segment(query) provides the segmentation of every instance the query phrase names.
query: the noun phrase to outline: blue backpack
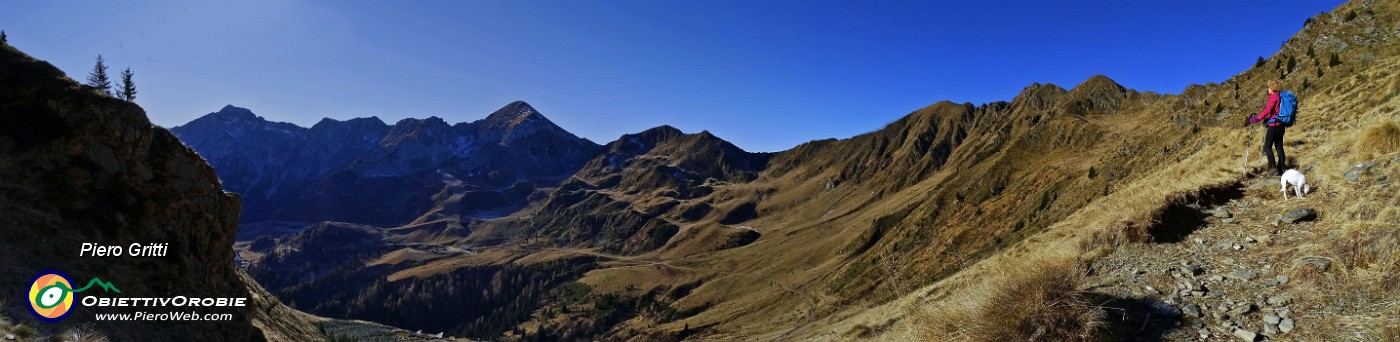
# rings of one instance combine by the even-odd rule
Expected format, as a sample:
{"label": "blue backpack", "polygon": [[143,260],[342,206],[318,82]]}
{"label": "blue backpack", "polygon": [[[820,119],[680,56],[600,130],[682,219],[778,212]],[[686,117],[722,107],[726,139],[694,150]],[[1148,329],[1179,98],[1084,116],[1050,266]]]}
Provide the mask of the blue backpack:
{"label": "blue backpack", "polygon": [[1297,109],[1297,99],[1295,95],[1288,91],[1281,91],[1279,94],[1280,98],[1279,109],[1277,115],[1273,120],[1282,124],[1286,127],[1294,125]]}

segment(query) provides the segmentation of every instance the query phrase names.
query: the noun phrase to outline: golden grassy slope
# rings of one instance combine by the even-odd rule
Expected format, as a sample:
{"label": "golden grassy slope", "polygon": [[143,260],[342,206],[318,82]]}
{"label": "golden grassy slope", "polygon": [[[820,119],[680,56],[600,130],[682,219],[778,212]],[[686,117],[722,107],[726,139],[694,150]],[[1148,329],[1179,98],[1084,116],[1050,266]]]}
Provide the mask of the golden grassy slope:
{"label": "golden grassy slope", "polygon": [[[777,155],[758,181],[716,189],[715,203],[759,199],[760,218],[744,223],[764,231],[764,237],[752,245],[668,261],[713,273],[709,281],[676,303],[682,307],[711,303],[710,309],[684,320],[653,327],[637,322],[640,329],[677,330],[683,325],[708,327],[706,338],[848,338],[867,330],[906,331],[918,324],[904,317],[910,313],[975,313],[985,298],[1023,275],[1010,266],[1037,259],[1052,269],[1102,255],[1123,244],[1140,243],[1153,237],[1150,231],[1170,203],[1191,200],[1201,192],[1241,181],[1243,152],[1250,150],[1254,169],[1262,163],[1257,153],[1260,134],[1246,147],[1248,132],[1237,125],[1262,102],[1263,82],[1281,75],[1302,98],[1302,122],[1288,133],[1290,153],[1299,163],[1316,166],[1309,179],[1323,188],[1321,196],[1340,196],[1338,177],[1358,159],[1351,148],[1378,138],[1357,138],[1359,128],[1395,119],[1396,59],[1396,50],[1388,31],[1396,22],[1396,4],[1384,3],[1367,10],[1353,2],[1328,15],[1320,15],[1266,63],[1221,83],[1190,87],[1178,96],[1125,92],[1111,107],[1075,107],[1081,97],[1103,97],[1104,81],[1091,78],[1085,93],[1033,86],[1013,103],[973,108],[944,102],[916,112],[881,131],[846,140],[814,142]],[[1322,212],[1362,211],[1347,206],[1393,204],[1392,194],[1369,190],[1345,192],[1347,199],[1317,205]],[[659,286],[645,272],[605,270],[590,272],[590,278]],[[956,140],[959,144],[941,161],[929,161],[938,142]],[[773,290],[772,283],[797,290],[800,296]],[[1331,65],[1333,52],[1341,63]],[[814,320],[800,313],[814,311]],[[1344,226],[1358,223],[1328,221]]]}
{"label": "golden grassy slope", "polygon": [[[1399,100],[1393,95],[1400,63],[1393,37],[1371,40],[1375,45],[1337,51],[1343,64],[1330,68],[1324,60],[1315,66],[1299,52],[1323,49],[1327,42],[1313,37],[1367,41],[1369,36],[1356,32],[1370,25],[1331,22],[1332,15],[1321,15],[1269,61],[1296,58],[1303,67],[1286,77],[1292,88],[1300,93],[1302,121],[1288,132],[1289,153],[1299,164],[1316,166],[1308,177],[1320,193],[1310,197],[1310,205],[1327,217],[1318,222],[1315,241],[1293,250],[1272,251],[1280,258],[1320,254],[1360,260],[1357,265],[1332,275],[1320,286],[1299,289],[1299,293],[1313,293],[1319,301],[1357,291],[1394,296],[1394,264],[1400,257],[1392,240],[1397,228],[1391,208],[1400,203],[1400,196],[1384,187],[1351,185],[1340,178],[1353,164],[1367,160],[1385,161],[1395,158],[1394,149],[1384,146],[1390,135],[1385,128],[1372,128],[1362,132],[1361,127],[1383,127],[1396,119]],[[827,332],[814,332],[807,337],[835,337],[832,332],[861,331],[855,327],[877,326],[891,319],[900,319],[890,331],[917,331],[987,309],[986,299],[1022,275],[1007,272],[1024,260],[1044,260],[1052,265],[1093,259],[1141,234],[1124,234],[1123,228],[1150,226],[1161,209],[1170,201],[1181,200],[1200,190],[1240,181],[1241,157],[1246,149],[1253,153],[1252,168],[1261,168],[1256,135],[1251,146],[1245,148],[1246,131],[1227,126],[1240,118],[1236,115],[1219,127],[1205,128],[1187,142],[1205,147],[1117,189],[1035,236],[949,278],[916,291],[899,300],[834,323]],[[1261,82],[1278,74],[1266,65],[1246,72],[1222,84],[1193,89],[1206,94],[1205,103],[1221,103],[1225,112],[1248,113],[1252,102],[1246,94],[1262,89]],[[1381,318],[1396,311],[1395,307],[1382,305],[1372,312],[1363,312],[1331,322],[1313,323],[1322,328],[1300,336],[1311,341],[1360,330],[1357,320],[1393,333],[1396,322]],[[1374,27],[1394,27],[1398,11],[1394,3],[1377,4],[1367,12],[1358,1],[1343,5],[1332,13],[1372,12],[1358,15],[1358,21],[1380,23]],[[936,330],[920,336],[948,336],[949,329]],[[884,337],[898,339],[898,333]],[[1342,238],[1326,238],[1339,233]]]}
{"label": "golden grassy slope", "polygon": [[[967,329],[945,329],[948,319],[987,315],[985,303],[1026,294],[1003,284],[1033,284],[1030,298],[1064,298],[1070,307],[1078,305],[1070,285],[1078,278],[1064,271],[1128,245],[1167,238],[1156,228],[1166,208],[1243,179],[1242,153],[1250,150],[1254,169],[1263,164],[1257,153],[1260,133],[1246,147],[1247,132],[1238,125],[1263,102],[1263,83],[1281,75],[1300,96],[1303,115],[1288,136],[1290,153],[1300,164],[1316,166],[1308,178],[1319,187],[1318,210],[1357,218],[1325,222],[1361,241],[1388,241],[1382,226],[1366,223],[1396,216],[1393,193],[1368,188],[1346,190],[1339,176],[1362,157],[1386,153],[1387,129],[1360,130],[1396,120],[1397,68],[1397,5],[1388,1],[1364,10],[1358,2],[1317,17],[1267,61],[1222,83],[1187,87],[1179,96],[1133,92],[1099,76],[1069,90],[1052,85],[1032,85],[1011,101],[978,106],[942,102],[920,109],[880,130],[849,139],[816,141],[773,155],[756,180],[706,183],[714,192],[673,199],[642,185],[666,181],[665,190],[680,186],[654,174],[624,174],[615,180],[628,186],[590,193],[608,206],[578,209],[601,218],[620,210],[655,214],[680,230],[658,250],[622,257],[593,250],[542,249],[524,241],[492,254],[446,258],[395,273],[394,278],[429,275],[483,262],[538,263],[584,255],[604,260],[579,281],[601,292],[635,293],[664,292],[695,286],[669,305],[681,311],[704,309],[669,323],[641,316],[612,328],[610,338],[650,340],[691,328],[700,330],[689,338],[704,340],[903,338],[911,335],[974,339],[995,335],[997,324]],[[539,207],[482,226],[471,239],[509,239],[505,221],[533,223]],[[756,228],[763,236],[748,246],[720,249],[729,228],[740,225]],[[683,163],[666,158],[692,149],[680,148],[640,156],[638,165],[674,167]],[[1386,249],[1356,252],[1364,270],[1396,260]],[[748,205],[756,206],[757,218],[720,225],[726,214]],[[1384,280],[1385,268],[1376,268],[1348,281],[1360,285]],[[702,205],[712,208],[698,219],[686,212]],[[406,252],[383,261],[390,264],[410,259]],[[567,319],[543,316],[526,326]],[[592,183],[608,183],[613,176],[601,174]],[[591,168],[607,166],[599,158]],[[1315,246],[1331,248],[1336,240]]]}

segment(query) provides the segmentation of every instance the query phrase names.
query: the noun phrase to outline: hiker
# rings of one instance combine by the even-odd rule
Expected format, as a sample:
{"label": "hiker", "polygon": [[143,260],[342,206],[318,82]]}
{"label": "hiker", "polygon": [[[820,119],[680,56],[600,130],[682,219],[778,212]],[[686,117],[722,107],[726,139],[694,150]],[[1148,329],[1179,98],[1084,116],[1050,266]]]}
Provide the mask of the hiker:
{"label": "hiker", "polygon": [[[1285,154],[1283,140],[1286,129],[1292,122],[1293,113],[1296,109],[1296,97],[1289,92],[1282,89],[1282,82],[1278,80],[1270,80],[1268,84],[1268,99],[1264,108],[1258,115],[1249,118],[1249,124],[1264,122],[1266,129],[1263,141],[1263,153],[1267,158],[1269,168],[1273,169],[1272,176],[1279,176],[1284,172],[1287,159]],[[1275,160],[1275,151],[1278,156]]]}

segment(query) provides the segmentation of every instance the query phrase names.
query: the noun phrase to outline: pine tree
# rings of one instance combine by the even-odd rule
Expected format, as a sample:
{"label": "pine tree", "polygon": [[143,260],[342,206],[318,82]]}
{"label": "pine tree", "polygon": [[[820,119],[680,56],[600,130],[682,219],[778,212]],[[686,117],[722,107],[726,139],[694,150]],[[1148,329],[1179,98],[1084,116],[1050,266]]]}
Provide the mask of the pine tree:
{"label": "pine tree", "polygon": [[8,45],[7,38],[7,36],[3,30],[0,30],[0,46],[4,46]]}
{"label": "pine tree", "polygon": [[134,101],[137,92],[132,79],[134,75],[129,67],[121,72],[122,89],[121,87],[120,97],[127,101]]}
{"label": "pine tree", "polygon": [[112,85],[107,75],[107,68],[101,55],[96,58],[96,63],[93,69],[88,76],[87,81],[88,81],[87,85],[96,88],[101,91],[108,94],[112,93]]}

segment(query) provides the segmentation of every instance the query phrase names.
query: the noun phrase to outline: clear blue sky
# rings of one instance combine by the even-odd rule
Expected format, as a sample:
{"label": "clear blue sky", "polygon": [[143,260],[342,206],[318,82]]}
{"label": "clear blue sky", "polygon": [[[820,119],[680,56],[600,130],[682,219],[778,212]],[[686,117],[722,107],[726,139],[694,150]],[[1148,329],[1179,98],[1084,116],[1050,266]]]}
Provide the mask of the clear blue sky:
{"label": "clear blue sky", "polygon": [[565,129],[600,143],[665,123],[691,133],[706,129],[751,151],[779,151],[812,139],[848,137],[876,129],[914,110],[941,100],[980,103],[1009,99],[1031,82],[1054,83],[1069,88],[1095,74],[1104,74],[1133,89],[1176,94],[1189,84],[1221,81],[1250,67],[1258,56],[1269,56],[1311,16],[1339,5],[1340,1],[738,1],[727,0],[491,1],[428,1],[176,1],[127,4],[123,1],[6,1],[0,11],[0,28],[8,32],[11,44],[66,71],[73,78],[82,80],[100,53],[116,71],[128,66],[135,70],[140,102],[155,123],[170,128],[230,104],[246,107],[269,119],[309,126],[323,117],[343,119],[375,115],[390,123],[405,117],[440,116],[451,122],[475,121],[513,100],[526,100]]}

